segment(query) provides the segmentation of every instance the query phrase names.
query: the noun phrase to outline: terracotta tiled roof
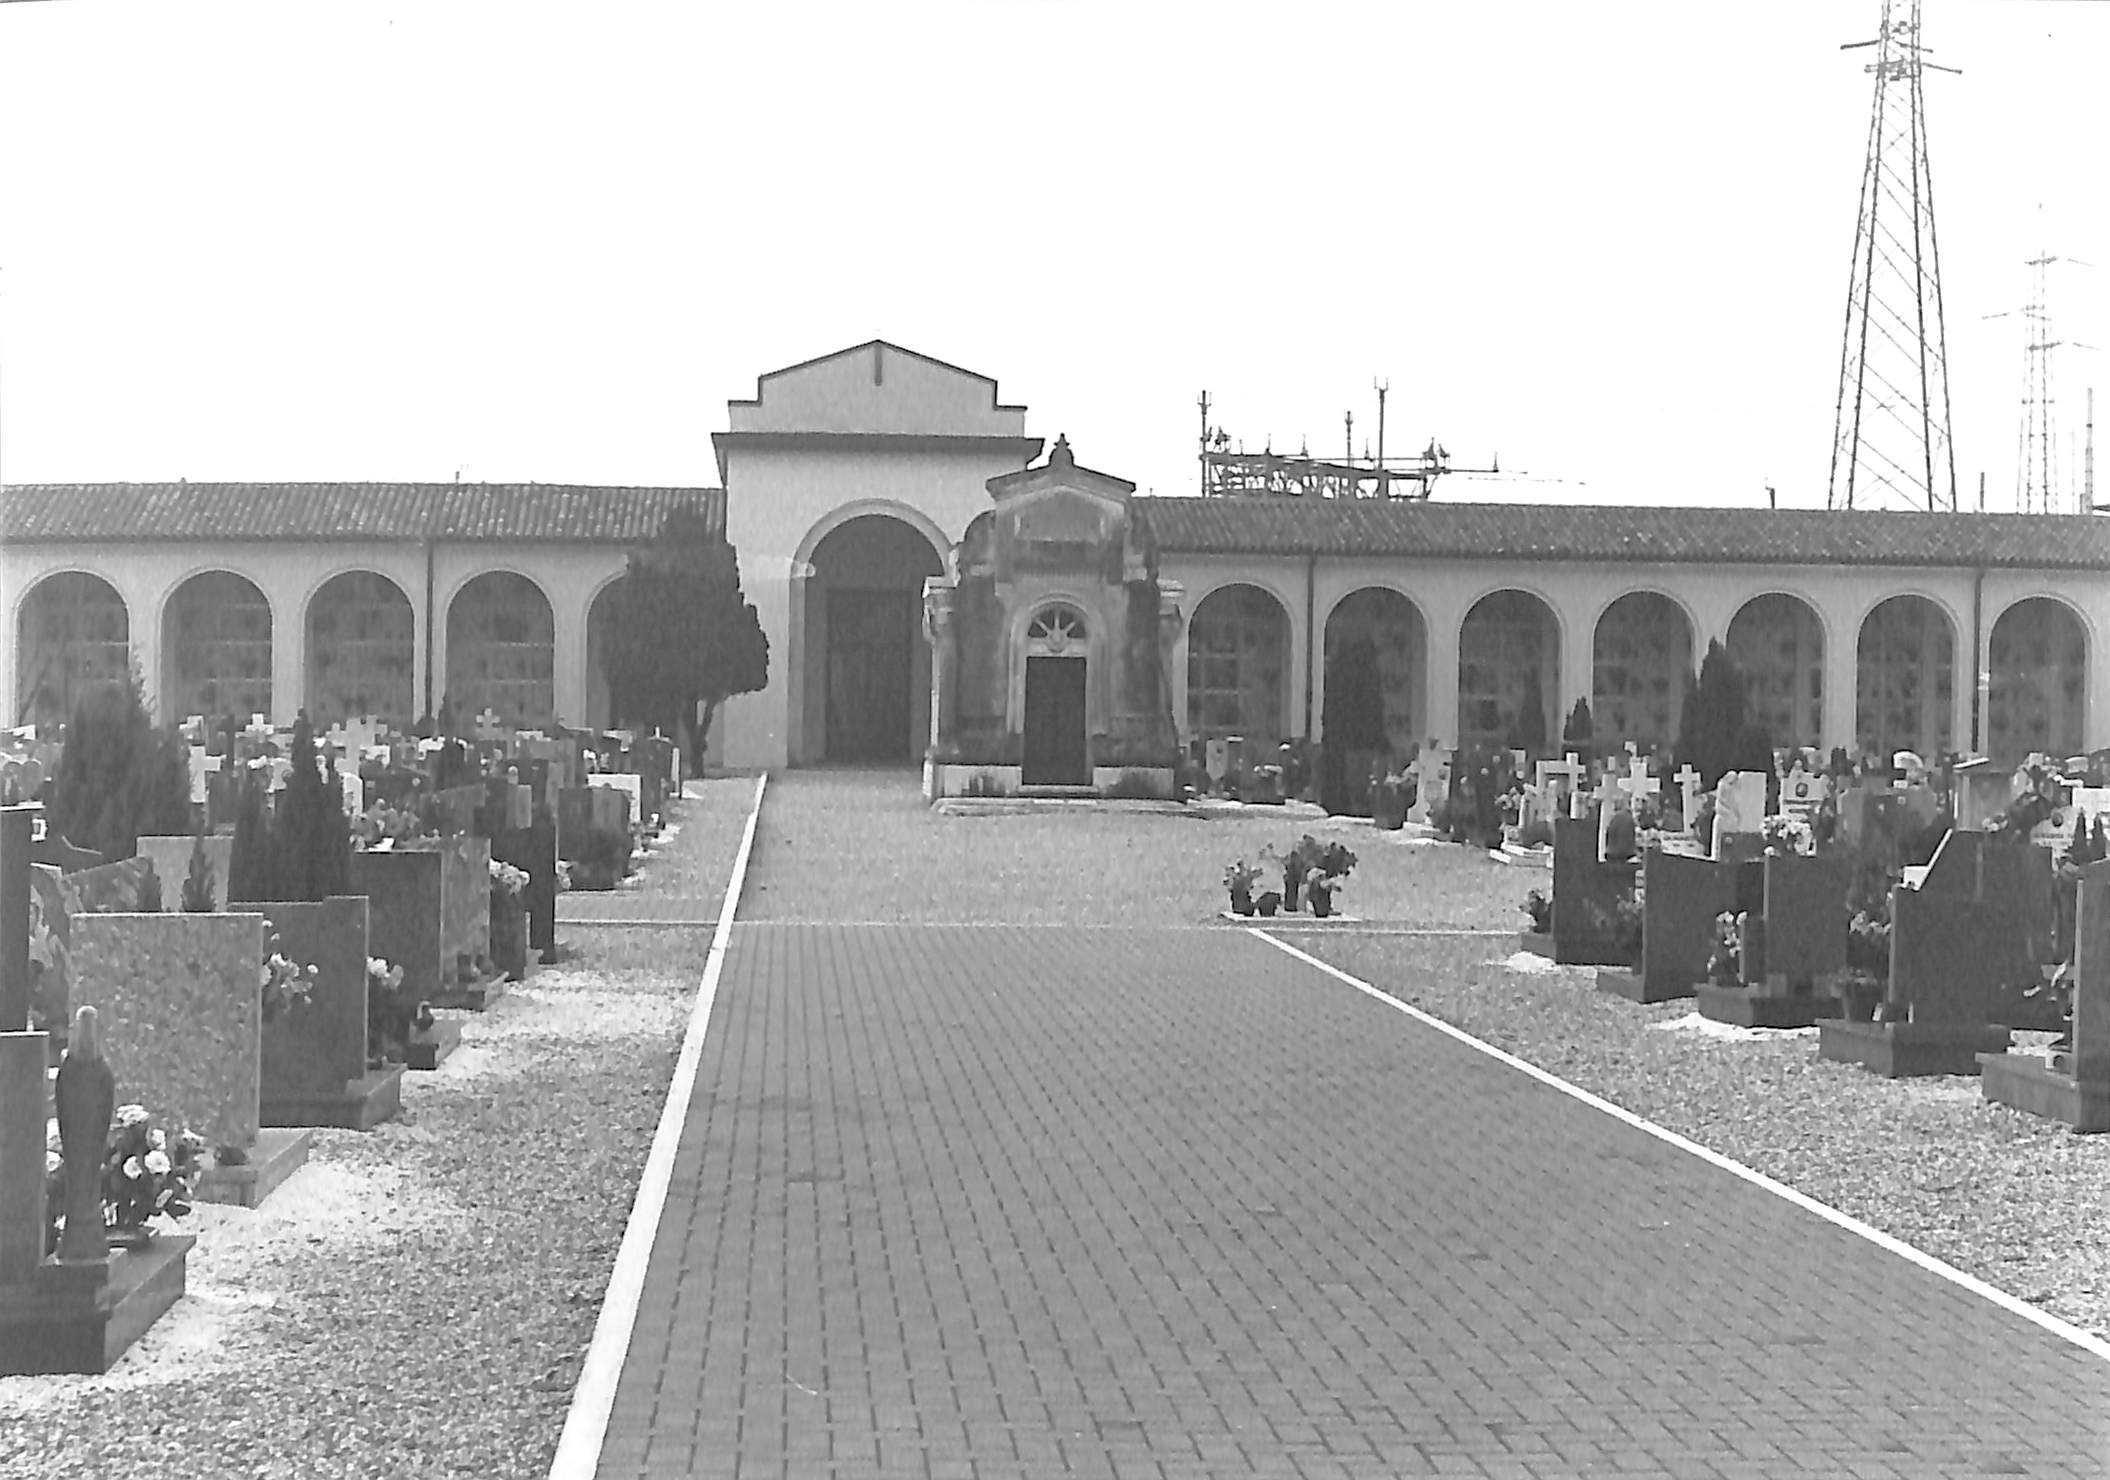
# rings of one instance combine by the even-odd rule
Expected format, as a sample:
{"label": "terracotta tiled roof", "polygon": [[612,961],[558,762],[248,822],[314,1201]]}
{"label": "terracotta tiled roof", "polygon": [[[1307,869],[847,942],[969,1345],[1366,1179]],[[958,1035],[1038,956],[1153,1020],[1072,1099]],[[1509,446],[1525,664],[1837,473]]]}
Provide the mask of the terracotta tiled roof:
{"label": "terracotta tiled roof", "polygon": [[460,541],[631,543],[651,538],[667,512],[681,503],[701,506],[716,529],[725,526],[722,489],[530,484],[370,483],[15,484],[0,491],[0,542],[303,540],[409,541],[432,537]]}
{"label": "terracotta tiled roof", "polygon": [[1139,497],[1162,553],[1197,555],[1271,553],[1601,562],[1799,564],[2075,569],[2110,569],[2110,517],[1673,507],[1608,507],[1246,497]]}

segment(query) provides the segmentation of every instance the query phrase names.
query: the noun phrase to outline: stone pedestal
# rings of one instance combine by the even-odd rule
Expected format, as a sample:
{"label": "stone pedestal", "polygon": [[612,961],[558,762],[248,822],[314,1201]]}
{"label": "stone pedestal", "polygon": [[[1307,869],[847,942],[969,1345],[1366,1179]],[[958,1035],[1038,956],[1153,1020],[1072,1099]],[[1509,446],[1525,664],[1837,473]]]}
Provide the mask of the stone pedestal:
{"label": "stone pedestal", "polygon": [[196,1240],[188,1235],[156,1235],[143,1249],[118,1252],[100,1263],[68,1266],[50,1260],[36,1268],[26,1281],[0,1281],[0,1376],[40,1374],[101,1374],[107,1372],[127,1348],[185,1293],[186,1259]]}
{"label": "stone pedestal", "polygon": [[2004,1056],[2010,1037],[2008,1028],[1997,1026],[1948,1023],[1882,1023],[1829,1019],[1818,1022],[1820,1058],[1858,1064],[1881,1076],[1892,1078],[1978,1074],[1982,1056]]}

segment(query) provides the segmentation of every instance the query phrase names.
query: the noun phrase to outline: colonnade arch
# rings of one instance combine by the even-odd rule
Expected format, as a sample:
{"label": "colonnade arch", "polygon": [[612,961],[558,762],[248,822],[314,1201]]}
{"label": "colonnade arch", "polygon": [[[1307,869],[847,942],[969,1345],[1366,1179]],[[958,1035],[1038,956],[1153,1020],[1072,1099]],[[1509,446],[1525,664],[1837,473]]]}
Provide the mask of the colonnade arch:
{"label": "colonnade arch", "polygon": [[1212,590],[1196,604],[1188,629],[1187,738],[1191,741],[1243,736],[1249,756],[1276,747],[1289,733],[1287,721],[1291,622],[1287,611],[1274,595],[1255,585],[1235,582]]}
{"label": "colonnade arch", "polygon": [[790,702],[802,711],[801,740],[792,760],[903,763],[919,758],[929,737],[930,653],[921,635],[921,600],[925,579],[943,573],[943,554],[923,527],[892,511],[860,512],[832,524],[811,545],[802,582],[801,649]]}
{"label": "colonnade arch", "polygon": [[1558,739],[1560,627],[1553,608],[1542,597],[1512,587],[1485,594],[1471,606],[1460,626],[1457,684],[1458,746],[1532,747],[1534,730],[1541,746]]}
{"label": "colonnade arch", "polygon": [[1823,623],[1809,603],[1793,595],[1776,592],[1757,596],[1742,604],[1730,622],[1723,646],[1745,681],[1748,720],[1762,724],[1776,747],[1816,747],[1823,734],[1825,639]]}
{"label": "colonnade arch", "polygon": [[343,719],[369,715],[407,726],[418,714],[415,690],[415,616],[408,596],[393,580],[369,569],[338,573],[322,584],[309,600],[305,622],[304,705],[317,727],[325,727]]}
{"label": "colonnade arch", "polygon": [[551,604],[538,583],[514,571],[486,571],[471,578],[455,593],[448,607],[444,704],[451,706],[457,723],[467,726],[488,709],[505,724],[532,726],[550,723],[555,717],[554,647],[555,621]]}
{"label": "colonnade arch", "polygon": [[1987,663],[1988,681],[1984,749],[1999,764],[2017,763],[2038,750],[2058,758],[2079,754],[2084,747],[2089,647],[2087,634],[2077,613],[2062,600],[2031,596],[2004,608],[1991,627]]}
{"label": "colonnade arch", "polygon": [[191,715],[240,716],[272,713],[273,613],[268,597],[254,581],[229,570],[208,570],[185,579],[169,596],[163,615],[161,716],[174,721]]}
{"label": "colonnade arch", "polygon": [[[1323,651],[1327,715],[1352,712],[1369,717],[1374,734],[1360,737],[1395,758],[1404,758],[1426,735],[1427,630],[1421,611],[1412,600],[1389,586],[1367,586],[1351,592],[1334,605],[1325,622]],[[1326,720],[1322,720],[1321,739],[1326,739]]]}
{"label": "colonnade arch", "polygon": [[1675,741],[1686,691],[1693,672],[1693,627],[1682,605],[1657,591],[1633,591],[1616,598],[1600,615],[1593,635],[1591,707],[1594,743],[1600,751],[1615,750],[1629,740],[1644,748],[1667,748]]}
{"label": "colonnade arch", "polygon": [[1869,611],[1859,627],[1856,654],[1856,740],[1859,752],[1887,758],[1902,749],[1931,759],[1955,746],[1956,633],[1952,620],[1938,604],[1924,596],[1910,593],[1884,598]]}
{"label": "colonnade arch", "polygon": [[128,608],[118,590],[102,577],[86,571],[63,571],[42,578],[27,592],[18,611],[14,701],[15,723],[49,727],[66,723],[82,694],[104,683],[128,681],[130,674],[130,621]]}

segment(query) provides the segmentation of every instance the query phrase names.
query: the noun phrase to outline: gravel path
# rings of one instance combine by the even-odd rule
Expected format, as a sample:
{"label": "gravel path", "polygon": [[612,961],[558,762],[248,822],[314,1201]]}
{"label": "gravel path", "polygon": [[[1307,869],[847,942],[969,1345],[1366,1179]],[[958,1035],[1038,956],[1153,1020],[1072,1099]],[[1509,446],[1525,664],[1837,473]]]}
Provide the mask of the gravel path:
{"label": "gravel path", "polygon": [[1282,939],[1467,1032],[1855,1217],[2087,1330],[2110,1338],[2110,1254],[2101,1235],[2110,1218],[2110,1137],[2088,1137],[1983,1100],[1977,1079],[1955,1076],[1893,1081],[1817,1057],[1815,1031],[1750,1033],[1703,1023],[1689,1001],[1644,1007],[1595,991],[1593,969],[1558,967],[1491,942],[1478,964],[1431,969],[1428,949],[1409,939],[1282,932]]}
{"label": "gravel path", "polygon": [[[771,778],[741,913],[742,920],[918,921],[928,923],[1073,923],[1130,925],[1218,923],[1228,900],[1221,882],[1224,866],[1237,856],[1257,861],[1263,845],[1285,850],[1306,833],[1346,842],[1360,860],[1336,900],[1342,912],[1368,921],[1406,923],[1425,928],[1515,931],[1525,922],[1517,907],[1531,887],[1551,888],[1547,869],[1495,863],[1485,852],[1378,831],[1363,821],[1265,808],[1180,810],[1162,806],[1060,807],[1022,813],[950,814],[927,806],[911,773],[791,771]],[[771,860],[798,850],[800,891],[790,894],[770,886]]]}
{"label": "gravel path", "polygon": [[[0,1476],[52,1480],[140,1473],[159,1480],[546,1475],[619,1243],[710,941],[707,929],[613,926],[577,931],[565,965],[541,969],[468,1023],[461,1048],[436,1072],[407,1076],[402,1116],[366,1134],[319,1130],[309,1162],[255,1211],[203,1205],[179,1226],[200,1236],[188,1264],[188,1294],[104,1377],[0,1378]],[[662,852],[681,861],[683,888],[708,891],[715,918],[754,781],[736,777],[684,806],[683,832]]]}

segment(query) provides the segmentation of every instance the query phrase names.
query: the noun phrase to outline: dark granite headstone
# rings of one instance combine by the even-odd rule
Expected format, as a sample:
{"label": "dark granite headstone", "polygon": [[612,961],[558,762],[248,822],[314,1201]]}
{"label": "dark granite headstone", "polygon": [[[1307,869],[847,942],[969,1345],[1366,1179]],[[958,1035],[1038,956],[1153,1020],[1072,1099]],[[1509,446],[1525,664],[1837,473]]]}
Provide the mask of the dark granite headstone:
{"label": "dark granite headstone", "polygon": [[553,820],[540,816],[530,827],[499,832],[491,838],[492,859],[524,870],[528,876],[525,896],[529,948],[545,956],[554,951],[557,891],[557,830]]}
{"label": "dark granite headstone", "polygon": [[274,902],[258,906],[278,938],[278,949],[292,961],[317,968],[307,1001],[291,1004],[263,1024],[262,1096],[267,1101],[340,1093],[367,1073],[368,1049],[367,975],[369,900],[356,897],[334,897],[315,903]]}
{"label": "dark granite headstone", "polygon": [[1800,989],[1844,969],[1849,917],[1846,904],[1852,865],[1841,855],[1775,855],[1764,858],[1764,971],[1767,978],[1784,977],[1791,989]]}
{"label": "dark granite headstone", "polygon": [[1598,859],[1598,825],[1594,815],[1583,819],[1555,818],[1553,916],[1556,961],[1566,965],[1632,965],[1630,958],[1617,940],[1616,911],[1621,901],[1631,897],[1635,866],[1632,861],[1606,863]]}
{"label": "dark granite headstone", "polygon": [[1737,869],[1710,860],[1651,849],[1643,862],[1645,934],[1641,972],[1652,998],[1690,987],[1706,978],[1714,944],[1716,916],[1736,908]]}

